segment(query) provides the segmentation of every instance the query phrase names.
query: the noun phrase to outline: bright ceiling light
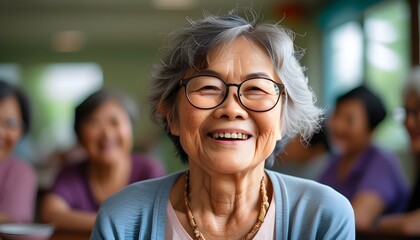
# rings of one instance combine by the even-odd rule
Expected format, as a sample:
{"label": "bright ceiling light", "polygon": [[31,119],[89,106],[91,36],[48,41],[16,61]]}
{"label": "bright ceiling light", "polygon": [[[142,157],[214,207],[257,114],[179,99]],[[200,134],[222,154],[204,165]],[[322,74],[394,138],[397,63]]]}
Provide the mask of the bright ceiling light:
{"label": "bright ceiling light", "polygon": [[187,10],[192,9],[195,5],[195,0],[152,0],[152,3],[155,8],[161,10]]}

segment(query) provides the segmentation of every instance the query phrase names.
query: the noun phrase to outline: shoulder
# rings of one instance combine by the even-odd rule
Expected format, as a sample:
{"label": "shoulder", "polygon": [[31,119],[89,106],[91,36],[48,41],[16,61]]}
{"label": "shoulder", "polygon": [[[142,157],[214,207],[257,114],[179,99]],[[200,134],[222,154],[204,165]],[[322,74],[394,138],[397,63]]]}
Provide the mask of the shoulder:
{"label": "shoulder", "polygon": [[273,184],[275,190],[276,210],[279,205],[277,213],[282,215],[288,219],[289,229],[295,229],[301,237],[307,234],[315,233],[319,235],[327,236],[332,233],[339,234],[333,236],[340,236],[340,234],[349,234],[348,237],[354,235],[354,213],[351,205],[348,199],[330,187],[311,180],[299,178],[274,172],[267,171]]}
{"label": "shoulder", "polygon": [[32,179],[36,178],[36,174],[34,168],[28,163],[16,157],[12,156],[10,156],[3,160],[3,164],[0,164],[0,168],[4,168],[4,170],[10,173],[9,176],[19,176],[20,179],[23,175],[26,178],[32,178]]}
{"label": "shoulder", "polygon": [[346,198],[336,191],[330,187],[311,180],[296,177],[278,173],[270,172],[270,178],[274,184],[279,187],[276,188],[280,190],[279,194],[285,195],[290,200],[297,201],[300,199],[304,198],[321,201],[321,203],[333,201],[340,201],[349,202]]}
{"label": "shoulder", "polygon": [[88,190],[87,185],[88,185],[87,180],[86,170],[88,165],[86,160],[82,162],[74,163],[73,164],[64,166],[59,172],[56,176],[54,181],[52,187],[51,191],[55,193],[63,196],[65,195],[70,198],[77,197],[74,193],[76,190],[80,193],[84,193],[86,196]]}
{"label": "shoulder", "polygon": [[133,153],[132,156],[133,167],[136,168],[150,169],[159,168],[157,169],[163,168],[163,166],[160,161],[153,157],[148,155],[138,154],[140,153]]}
{"label": "shoulder", "polygon": [[371,157],[373,160],[373,161],[388,165],[393,165],[397,163],[398,157],[393,153],[384,149],[381,147],[374,145],[373,145],[368,148],[368,151],[372,152],[371,153]]}
{"label": "shoulder", "polygon": [[[402,178],[402,171],[400,163],[398,157],[393,153],[382,148],[378,146],[373,145],[367,150],[371,153],[367,155],[371,161],[371,162],[367,168],[371,175],[377,177],[381,176],[389,178],[391,176]],[[379,178],[378,180],[384,180]]]}
{"label": "shoulder", "polygon": [[[93,237],[106,236],[108,237],[113,236],[121,239],[140,236],[140,239],[151,239],[152,234],[157,234],[164,232],[164,228],[166,219],[166,208],[172,186],[181,173],[175,173],[164,177],[147,180],[131,184],[116,194],[107,199],[100,208],[92,235]],[[140,233],[138,229],[142,229]]]}
{"label": "shoulder", "polygon": [[59,172],[57,176],[57,180],[73,179],[82,179],[84,174],[87,167],[87,162],[88,160],[80,162],[64,166]]}
{"label": "shoulder", "polygon": [[165,173],[165,169],[161,162],[150,156],[146,155],[137,154],[133,154],[132,157],[132,177],[131,181],[133,182],[151,178],[162,177]]}
{"label": "shoulder", "polygon": [[178,177],[180,173],[176,173],[164,177],[140,181],[129,185],[119,192],[107,199],[102,205],[103,210],[108,212],[111,217],[119,218],[120,217],[125,218],[131,215],[144,214],[149,214],[154,204],[160,204],[158,201],[166,201],[168,200],[169,194],[173,184]]}

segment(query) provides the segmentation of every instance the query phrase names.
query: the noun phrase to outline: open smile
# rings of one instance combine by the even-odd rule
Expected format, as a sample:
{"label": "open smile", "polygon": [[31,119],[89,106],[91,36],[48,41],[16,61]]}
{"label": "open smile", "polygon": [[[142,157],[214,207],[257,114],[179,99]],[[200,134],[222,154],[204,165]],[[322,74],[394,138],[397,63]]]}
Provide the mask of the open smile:
{"label": "open smile", "polygon": [[238,132],[238,133],[233,132],[233,133],[228,132],[224,133],[223,132],[219,133],[215,133],[211,134],[211,137],[215,139],[222,140],[226,139],[227,140],[246,140],[250,137],[249,136],[248,134]]}

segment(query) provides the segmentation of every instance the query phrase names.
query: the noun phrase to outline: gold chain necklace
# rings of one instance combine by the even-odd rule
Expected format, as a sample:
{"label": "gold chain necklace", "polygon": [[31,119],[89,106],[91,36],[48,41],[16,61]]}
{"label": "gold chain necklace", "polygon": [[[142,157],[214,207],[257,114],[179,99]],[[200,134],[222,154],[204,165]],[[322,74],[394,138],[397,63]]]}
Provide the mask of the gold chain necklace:
{"label": "gold chain necklace", "polygon": [[[261,180],[260,190],[262,201],[260,208],[260,212],[259,212],[257,221],[253,227],[250,231],[246,236],[241,239],[243,240],[248,240],[253,238],[256,234],[264,221],[265,216],[269,207],[269,204],[264,179],[264,175]],[[189,223],[193,230],[195,239],[200,240],[205,240],[205,238],[198,228],[197,224],[190,208],[189,201],[189,171],[187,171],[186,176],[186,182],[184,186],[184,201],[187,212],[187,216],[189,221]]]}

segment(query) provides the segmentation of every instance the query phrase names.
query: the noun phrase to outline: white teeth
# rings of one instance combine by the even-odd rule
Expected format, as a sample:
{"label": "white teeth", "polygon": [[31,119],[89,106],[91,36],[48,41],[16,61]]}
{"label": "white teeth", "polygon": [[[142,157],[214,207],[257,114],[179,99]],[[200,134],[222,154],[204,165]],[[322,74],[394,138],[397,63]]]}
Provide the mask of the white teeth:
{"label": "white teeth", "polygon": [[214,133],[213,136],[213,138],[217,139],[217,138],[234,139],[241,139],[245,140],[249,138],[250,137],[246,134],[242,133]]}

